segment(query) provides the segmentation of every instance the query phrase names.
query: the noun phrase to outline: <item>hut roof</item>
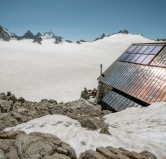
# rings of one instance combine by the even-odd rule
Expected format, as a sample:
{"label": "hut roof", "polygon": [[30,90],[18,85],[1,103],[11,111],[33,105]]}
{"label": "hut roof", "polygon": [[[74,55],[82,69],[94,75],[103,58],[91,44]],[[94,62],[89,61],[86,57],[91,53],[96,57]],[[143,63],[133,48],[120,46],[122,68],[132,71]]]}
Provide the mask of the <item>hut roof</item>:
{"label": "hut roof", "polygon": [[150,104],[154,102],[159,102],[163,101],[166,102],[166,43],[136,43],[138,44],[133,44],[112,64],[103,74],[105,75],[99,77],[98,80],[114,88],[103,98],[103,102],[104,102],[111,107],[117,111],[119,111],[129,107],[141,105],[146,105]]}

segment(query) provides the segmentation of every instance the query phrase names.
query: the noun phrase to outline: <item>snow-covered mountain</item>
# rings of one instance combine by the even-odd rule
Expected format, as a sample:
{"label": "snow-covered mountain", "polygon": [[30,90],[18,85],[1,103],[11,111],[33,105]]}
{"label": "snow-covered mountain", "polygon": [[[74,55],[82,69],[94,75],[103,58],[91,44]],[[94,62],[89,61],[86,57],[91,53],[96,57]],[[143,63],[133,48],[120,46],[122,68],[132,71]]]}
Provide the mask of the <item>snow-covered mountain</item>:
{"label": "snow-covered mountain", "polygon": [[[15,39],[20,40],[27,39],[31,39],[35,40],[32,42],[38,42],[36,43],[42,44],[42,40],[47,39],[55,39],[54,44],[62,44],[63,42],[72,43],[74,43],[70,40],[66,40],[62,37],[60,36],[56,36],[52,31],[43,33],[38,32],[35,36],[29,29],[23,36],[18,36],[14,33],[10,32],[6,29],[1,26],[0,31],[0,39],[6,40],[5,39],[7,38],[2,38],[5,36],[3,35],[2,37],[1,32],[2,29],[3,31],[6,35],[7,37],[8,35],[7,41],[8,41]],[[124,31],[120,30],[119,32],[115,33],[112,34],[107,36],[103,33],[100,37],[97,38],[93,41],[97,41],[113,35],[116,34],[130,34],[126,29]],[[87,41],[86,41],[82,39],[78,41],[76,41],[76,44],[81,44],[85,42],[89,42]],[[143,35],[141,34],[136,34],[139,35]]]}
{"label": "snow-covered mountain", "polygon": [[55,36],[53,32],[51,30],[50,32],[46,32],[42,34],[42,38],[45,39],[43,38],[47,39],[51,39],[56,37]]}

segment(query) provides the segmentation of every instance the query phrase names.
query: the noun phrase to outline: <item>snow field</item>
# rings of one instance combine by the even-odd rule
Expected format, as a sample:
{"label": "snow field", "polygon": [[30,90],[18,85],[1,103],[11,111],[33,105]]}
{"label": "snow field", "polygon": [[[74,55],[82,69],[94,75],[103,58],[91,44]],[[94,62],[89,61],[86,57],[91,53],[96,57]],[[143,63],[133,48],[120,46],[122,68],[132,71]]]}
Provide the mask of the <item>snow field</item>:
{"label": "snow field", "polygon": [[89,89],[97,88],[97,78],[100,74],[100,64],[103,64],[103,71],[115,61],[123,52],[125,50],[129,47],[131,43],[142,42],[152,42],[152,40],[147,39],[139,35],[123,34],[116,34],[109,37],[105,37],[105,38],[92,43],[88,42],[82,43],[81,45],[74,43],[54,44],[55,39],[43,39],[42,45],[33,42],[33,40],[19,40],[21,41],[13,40],[6,42],[0,39],[0,76],[1,74],[0,83],[0,92],[4,92],[11,91],[18,97],[23,96],[26,100],[35,101],[39,101],[44,98],[51,99],[53,98],[59,102],[63,101],[64,102],[72,101],[78,99],[83,88],[86,87]]}

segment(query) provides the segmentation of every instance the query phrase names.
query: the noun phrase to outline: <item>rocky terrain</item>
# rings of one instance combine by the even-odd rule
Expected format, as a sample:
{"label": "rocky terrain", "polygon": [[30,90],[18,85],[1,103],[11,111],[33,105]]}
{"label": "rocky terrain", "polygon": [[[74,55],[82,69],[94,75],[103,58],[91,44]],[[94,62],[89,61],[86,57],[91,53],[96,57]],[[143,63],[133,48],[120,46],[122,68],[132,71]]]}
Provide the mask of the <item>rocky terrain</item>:
{"label": "rocky terrain", "polygon": [[77,159],[74,149],[68,144],[62,141],[57,137],[53,135],[44,133],[31,133],[28,135],[24,132],[18,131],[12,132],[2,132],[4,131],[0,132],[0,159],[49,159]]}
{"label": "rocky terrain", "polygon": [[[68,144],[64,142],[54,135],[49,134],[45,133],[34,132],[27,135],[25,132],[19,131],[12,131],[8,132],[0,131],[0,159],[76,159],[77,157],[73,148]],[[88,150],[80,155],[79,159],[106,159],[110,158],[115,159],[157,159],[154,155],[147,151],[144,151],[140,153],[132,152],[123,149],[119,149],[111,147],[110,147],[105,148],[101,147],[96,149],[96,152],[91,150]]]}
{"label": "rocky terrain", "polygon": [[[12,127],[30,120],[41,117],[46,115],[59,114],[65,115],[71,118],[79,121],[82,127],[93,130],[100,130],[100,133],[104,133],[110,135],[107,124],[104,121],[103,116],[111,112],[107,111],[102,111],[100,106],[90,101],[81,98],[75,101],[66,103],[60,103],[58,104],[56,100],[50,99],[52,100],[42,99],[40,103],[27,101],[23,97],[17,98],[9,92],[7,94],[3,93],[0,93],[0,142],[0,159],[55,159],[75,159],[78,157],[72,147],[54,135],[43,133],[35,132],[28,134],[22,131],[11,131],[5,132],[4,129],[8,127]],[[156,157],[152,154],[150,152],[144,151],[140,153],[132,152],[119,148],[119,149],[111,147],[101,147],[96,149],[96,151],[88,150],[80,155],[79,159],[105,159],[109,158],[120,159],[156,159]]]}
{"label": "rocky terrain", "polygon": [[27,101],[25,99],[21,97],[17,99],[14,95],[9,92],[7,94],[3,93],[0,93],[0,120],[1,124],[0,126],[0,130],[2,130],[8,127],[12,127],[22,123],[26,122],[35,118],[38,118],[47,115],[58,114],[65,115],[80,122],[82,126],[92,130],[101,129],[100,133],[104,133],[109,134],[108,130],[103,118],[104,115],[110,113],[109,111],[101,111],[101,107],[100,106],[88,101],[81,98],[78,100],[72,102],[64,103],[60,103],[58,104],[56,100],[51,99],[51,100],[44,99],[39,102],[40,103]]}

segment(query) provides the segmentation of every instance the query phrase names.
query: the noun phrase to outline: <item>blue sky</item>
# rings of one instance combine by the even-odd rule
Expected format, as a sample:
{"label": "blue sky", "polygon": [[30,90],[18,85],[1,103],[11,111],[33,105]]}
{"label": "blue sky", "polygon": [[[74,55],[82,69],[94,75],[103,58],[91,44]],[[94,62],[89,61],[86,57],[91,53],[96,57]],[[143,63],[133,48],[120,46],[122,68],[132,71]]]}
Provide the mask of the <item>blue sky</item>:
{"label": "blue sky", "polygon": [[146,37],[151,39],[162,38],[166,38],[166,21],[165,19],[166,15],[165,8],[166,4],[166,0],[0,0],[0,13],[1,17],[0,20],[0,25],[8,29],[9,31],[14,32],[18,35],[23,35],[27,30],[31,30],[35,34],[39,32],[53,31],[55,35],[63,36],[66,39],[74,41],[82,39],[91,41],[98,37],[103,33],[107,35],[118,32],[120,30],[126,29],[133,34],[142,33]]}

